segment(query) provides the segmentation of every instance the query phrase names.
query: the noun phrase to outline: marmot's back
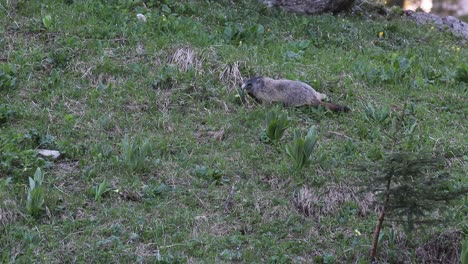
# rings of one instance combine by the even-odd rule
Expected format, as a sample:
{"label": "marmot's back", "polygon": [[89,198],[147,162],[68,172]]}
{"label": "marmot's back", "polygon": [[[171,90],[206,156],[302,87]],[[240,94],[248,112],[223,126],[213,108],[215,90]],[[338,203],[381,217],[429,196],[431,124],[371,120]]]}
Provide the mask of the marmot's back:
{"label": "marmot's back", "polygon": [[242,88],[250,95],[259,101],[268,103],[279,102],[289,106],[312,105],[317,106],[322,105],[334,111],[349,111],[349,107],[342,107],[338,105],[324,102],[321,101],[326,95],[319,93],[307,84],[299,81],[285,80],[284,79],[276,80],[265,77],[255,77],[244,82]]}

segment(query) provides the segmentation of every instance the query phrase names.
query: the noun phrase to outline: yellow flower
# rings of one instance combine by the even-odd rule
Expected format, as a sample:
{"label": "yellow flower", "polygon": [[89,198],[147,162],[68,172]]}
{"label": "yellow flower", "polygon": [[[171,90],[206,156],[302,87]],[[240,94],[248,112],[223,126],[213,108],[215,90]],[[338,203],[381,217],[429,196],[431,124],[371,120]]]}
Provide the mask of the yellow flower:
{"label": "yellow flower", "polygon": [[361,236],[361,234],[359,230],[357,229],[353,230],[355,231],[356,235]]}
{"label": "yellow flower", "polygon": [[458,48],[457,46],[456,51],[459,52],[460,50],[459,46]]}
{"label": "yellow flower", "polygon": [[267,28],[267,32],[270,32],[270,28]]}
{"label": "yellow flower", "polygon": [[382,31],[378,33],[379,38],[382,38],[384,36],[384,32]]}

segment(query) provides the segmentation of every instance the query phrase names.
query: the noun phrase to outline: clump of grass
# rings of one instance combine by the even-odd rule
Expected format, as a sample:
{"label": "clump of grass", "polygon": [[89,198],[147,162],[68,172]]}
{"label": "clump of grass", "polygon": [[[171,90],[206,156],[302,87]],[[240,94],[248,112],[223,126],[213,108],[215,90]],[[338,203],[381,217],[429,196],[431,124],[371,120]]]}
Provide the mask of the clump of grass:
{"label": "clump of grass", "polygon": [[0,90],[5,89],[9,89],[13,88],[16,84],[16,68],[14,64],[8,64],[4,63],[6,64],[0,64]]}
{"label": "clump of grass", "polygon": [[132,140],[126,135],[121,142],[121,158],[120,162],[125,169],[130,172],[135,172],[135,171],[139,172],[145,170],[145,165],[147,158],[151,155],[152,151],[152,146],[150,142],[146,140],[145,141],[137,140]]}
{"label": "clump of grass", "polygon": [[294,193],[293,203],[299,213],[309,217],[322,217],[336,214],[346,204],[355,204],[355,213],[362,216],[367,214],[373,208],[374,197],[371,193],[359,194],[357,188],[344,185],[345,184],[331,184],[318,188],[312,188],[305,186]]}
{"label": "clump of grass", "polygon": [[173,190],[173,188],[163,183],[161,183],[156,186],[152,185],[149,185],[144,188],[144,197],[149,198],[154,198],[158,196],[160,196]]}
{"label": "clump of grass", "polygon": [[100,201],[102,198],[104,194],[105,194],[112,190],[111,189],[109,183],[106,181],[108,180],[103,180],[101,183],[93,187],[89,190],[89,194],[94,197],[95,202],[96,201]]}
{"label": "clump of grass", "polygon": [[220,70],[219,80],[229,85],[230,87],[235,88],[239,86],[241,84],[242,80],[242,75],[240,71],[241,68],[245,66],[246,63],[243,61],[234,61],[234,62],[226,64],[223,66],[221,72]]}
{"label": "clump of grass", "polygon": [[200,178],[202,178],[210,182],[210,184],[214,185],[218,185],[222,184],[224,180],[223,181],[224,172],[218,169],[214,169],[204,166],[196,165],[194,171],[196,176]]}
{"label": "clump of grass", "polygon": [[43,174],[40,168],[37,168],[33,178],[29,177],[29,187],[27,199],[26,209],[29,215],[37,218],[41,214],[45,200],[44,197],[44,188],[42,184],[43,182]]}
{"label": "clump of grass", "polygon": [[455,78],[456,81],[468,83],[468,64],[462,64],[457,68]]}
{"label": "clump of grass", "polygon": [[7,122],[12,119],[17,115],[15,110],[11,109],[12,108],[8,105],[4,104],[0,104],[0,125],[1,125]]}
{"label": "clump of grass", "polygon": [[309,216],[313,214],[313,200],[311,191],[307,187],[303,187],[295,194],[293,202],[295,206],[300,213],[306,216]]}
{"label": "clump of grass", "polygon": [[368,104],[365,110],[366,118],[367,119],[382,124],[387,120],[390,115],[390,111],[388,107],[377,108],[373,105],[372,104]]}
{"label": "clump of grass", "polygon": [[294,130],[294,135],[293,142],[286,146],[286,152],[288,156],[292,159],[294,166],[295,170],[301,170],[301,169],[310,165],[311,161],[311,156],[315,146],[318,137],[316,129],[313,125],[304,137],[303,133],[298,129]]}
{"label": "clump of grass", "polygon": [[[419,263],[430,263],[436,259],[441,263],[468,263],[468,240],[463,240],[464,235],[462,231],[456,230],[449,230],[444,232],[435,234],[432,239],[422,245],[416,249],[416,257]],[[459,260],[460,262],[455,261]]]}
{"label": "clump of grass", "polygon": [[174,64],[178,66],[179,70],[183,71],[187,71],[191,69],[194,69],[198,71],[202,69],[202,64],[201,60],[197,57],[197,54],[195,50],[191,48],[187,47],[182,47],[184,48],[178,48],[174,53],[171,58],[170,57],[169,63]]}

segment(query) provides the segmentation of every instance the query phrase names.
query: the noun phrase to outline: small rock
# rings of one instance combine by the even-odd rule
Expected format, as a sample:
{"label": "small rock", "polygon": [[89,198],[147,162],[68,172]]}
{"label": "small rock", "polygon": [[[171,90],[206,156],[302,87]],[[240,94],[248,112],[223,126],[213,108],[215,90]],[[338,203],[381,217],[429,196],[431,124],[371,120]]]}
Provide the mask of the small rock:
{"label": "small rock", "polygon": [[51,158],[56,159],[60,156],[60,152],[55,150],[38,149],[38,151],[37,149],[39,155],[46,157],[50,157]]}
{"label": "small rock", "polygon": [[146,17],[142,14],[137,14],[137,19],[142,22],[146,22],[147,21]]}

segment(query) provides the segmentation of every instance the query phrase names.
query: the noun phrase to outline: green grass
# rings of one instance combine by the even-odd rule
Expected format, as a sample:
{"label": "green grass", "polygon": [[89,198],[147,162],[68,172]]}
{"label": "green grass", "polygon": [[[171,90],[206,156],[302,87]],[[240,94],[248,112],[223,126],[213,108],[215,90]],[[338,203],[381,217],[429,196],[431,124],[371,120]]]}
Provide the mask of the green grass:
{"label": "green grass", "polygon": [[[266,8],[252,1],[170,1],[98,1],[84,0],[44,1],[0,1],[0,234],[1,262],[42,263],[88,262],[93,263],[125,262],[162,263],[300,263],[369,263],[368,254],[377,215],[367,199],[361,198],[354,184],[361,176],[351,168],[359,162],[380,159],[391,150],[392,118],[399,117],[404,108],[408,117],[402,126],[412,135],[401,139],[399,145],[407,151],[428,151],[445,157],[447,171],[459,178],[462,185],[467,172],[467,106],[468,86],[465,75],[468,48],[461,39],[402,19],[370,19],[363,16],[300,16]],[[351,107],[349,114],[335,114],[312,108],[281,108],[292,121],[278,144],[266,144],[260,140],[271,106],[262,106],[237,95],[241,79],[260,76],[303,80],[324,93],[333,101]],[[304,131],[315,125],[318,134],[311,165],[297,172],[284,147],[292,142],[294,128]],[[384,262],[419,261],[405,245],[401,227],[387,223],[379,250],[379,260]],[[451,211],[440,214],[446,225],[424,229],[413,243],[420,247],[441,231],[466,230],[466,199],[454,204]],[[38,166],[43,170],[44,208],[37,219],[27,215],[28,178],[33,176]],[[58,161],[38,156],[35,149],[57,149],[63,155]],[[107,182],[110,191],[95,201],[89,190]],[[306,213],[303,207],[308,192],[316,213]],[[137,21],[138,12],[147,16],[147,23]]]}

